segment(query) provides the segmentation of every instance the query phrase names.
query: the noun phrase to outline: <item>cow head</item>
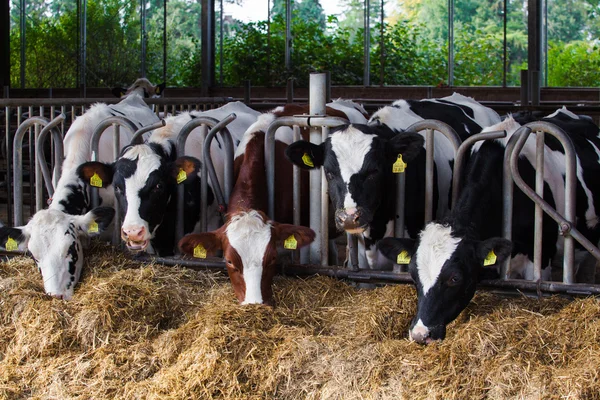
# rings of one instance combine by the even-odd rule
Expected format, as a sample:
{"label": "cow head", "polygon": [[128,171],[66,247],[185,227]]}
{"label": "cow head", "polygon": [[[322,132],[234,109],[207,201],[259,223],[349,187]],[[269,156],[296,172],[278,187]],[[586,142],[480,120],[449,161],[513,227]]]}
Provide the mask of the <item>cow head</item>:
{"label": "cow head", "polygon": [[199,251],[211,255],[219,250],[223,251],[228,273],[237,298],[243,304],[261,304],[274,305],[272,290],[272,282],[276,269],[277,247],[300,248],[309,244],[314,240],[315,234],[310,228],[286,224],[281,224],[268,219],[264,213],[255,210],[238,212],[228,216],[227,223],[216,231],[198,234],[190,234],[181,239],[179,247],[183,253],[193,255]]}
{"label": "cow head", "polygon": [[161,97],[166,86],[164,82],[157,85],[153,85],[148,79],[144,78],[138,78],[129,88],[117,87],[112,88],[111,91],[116,97],[121,98],[125,97],[134,92],[138,92],[141,97],[148,98],[159,98]]}
{"label": "cow head", "polygon": [[[143,251],[147,249],[163,221],[168,210],[173,210],[171,199],[176,195],[176,184],[184,184],[186,191],[199,190],[199,183],[198,172],[200,168],[200,161],[192,157],[181,157],[174,161],[169,154],[175,153],[173,149],[167,151],[161,146],[154,143],[131,146],[124,149],[121,157],[114,164],[108,164],[97,162],[90,162],[82,164],[77,171],[78,175],[85,182],[89,182],[96,174],[104,188],[112,183],[118,203],[124,217],[121,228],[121,237],[131,251]],[[200,198],[198,193],[188,197]],[[198,208],[194,214],[199,216],[199,203]]]}
{"label": "cow head", "polygon": [[15,246],[22,251],[29,250],[33,257],[42,275],[46,293],[61,299],[70,300],[81,273],[83,262],[83,253],[82,238],[98,235],[108,227],[114,216],[114,210],[109,207],[99,207],[83,215],[71,215],[55,209],[47,209],[38,211],[24,227],[0,227],[0,245],[9,250],[15,250]]}
{"label": "cow head", "polygon": [[293,163],[305,169],[324,168],[331,198],[336,209],[335,220],[338,229],[355,234],[364,232],[381,203],[385,191],[390,191],[389,185],[393,178],[392,168],[400,154],[406,164],[414,159],[422,149],[423,137],[415,133],[393,131],[385,125],[373,126],[350,124],[332,129],[331,134],[324,143],[317,145],[304,141],[295,142],[286,149],[286,157]]}
{"label": "cow head", "polygon": [[409,335],[411,339],[421,344],[429,343],[435,340],[444,340],[446,332],[446,326],[456,318],[466,307],[474,295],[479,273],[483,267],[498,268],[511,253],[512,243],[504,238],[492,238],[482,241],[470,239],[454,232],[451,226],[431,221],[422,232],[418,242],[410,239],[385,238],[378,242],[379,251],[394,262],[409,263],[409,271],[417,289],[418,303],[417,313],[410,326]]}

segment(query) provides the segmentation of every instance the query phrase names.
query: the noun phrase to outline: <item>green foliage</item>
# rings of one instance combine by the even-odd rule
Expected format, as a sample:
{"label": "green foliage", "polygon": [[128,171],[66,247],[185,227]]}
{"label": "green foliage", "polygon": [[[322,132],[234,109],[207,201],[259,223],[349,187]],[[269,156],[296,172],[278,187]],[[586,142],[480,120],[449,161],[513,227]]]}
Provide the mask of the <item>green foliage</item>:
{"label": "green foliage", "polygon": [[[217,51],[217,71],[222,68],[224,85],[237,86],[250,79],[253,85],[282,86],[292,77],[299,86],[307,86],[309,72],[329,70],[333,85],[363,85],[363,0],[340,0],[344,11],[341,17],[325,16],[318,0],[293,0],[291,68],[285,68],[285,0],[273,0],[270,21],[245,23],[229,19],[225,21],[223,43],[223,66],[219,65],[219,47]],[[380,24],[380,1],[371,1],[371,83],[385,85],[440,85],[448,82],[448,19],[447,0],[401,0],[403,11]],[[122,0],[87,0],[86,85],[100,87],[129,84],[140,76],[141,50],[139,3]],[[26,12],[26,87],[74,87],[78,85],[78,24],[75,0],[28,0]],[[596,39],[600,33],[600,0],[548,0],[549,20],[548,85],[553,86],[600,86],[600,53]],[[455,0],[454,25],[454,85],[502,85],[504,62],[503,13],[504,0]],[[167,85],[172,86],[201,86],[200,2],[196,0],[169,0],[167,20]],[[527,63],[527,0],[507,0],[507,85],[520,84],[520,71]],[[148,0],[146,37],[147,41],[146,71],[149,79],[156,82],[163,81],[163,0]],[[11,86],[20,87],[19,1],[11,0]]]}
{"label": "green foliage", "polygon": [[549,63],[548,82],[549,86],[595,87],[600,87],[600,46],[598,42],[592,43],[580,41],[570,43],[556,42],[550,42],[548,55],[549,59]]}

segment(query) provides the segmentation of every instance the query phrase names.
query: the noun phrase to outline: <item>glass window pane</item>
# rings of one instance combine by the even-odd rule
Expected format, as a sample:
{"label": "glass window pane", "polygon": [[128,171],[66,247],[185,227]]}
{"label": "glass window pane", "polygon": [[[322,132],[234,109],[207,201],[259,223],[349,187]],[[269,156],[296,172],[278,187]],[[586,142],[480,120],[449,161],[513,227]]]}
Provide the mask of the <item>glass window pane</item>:
{"label": "glass window pane", "polygon": [[600,26],[600,8],[597,1],[589,0],[547,0],[547,86],[571,86],[596,87],[600,85],[600,48],[599,44]]}

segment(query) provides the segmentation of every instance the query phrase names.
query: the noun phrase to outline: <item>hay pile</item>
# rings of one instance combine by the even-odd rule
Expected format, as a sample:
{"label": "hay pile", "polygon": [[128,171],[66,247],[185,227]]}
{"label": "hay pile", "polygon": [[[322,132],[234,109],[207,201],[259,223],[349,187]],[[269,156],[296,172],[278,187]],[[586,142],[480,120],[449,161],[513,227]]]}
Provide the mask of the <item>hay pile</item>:
{"label": "hay pile", "polygon": [[99,244],[87,258],[83,279],[70,303],[45,297],[40,277],[30,259],[19,258],[0,264],[0,399],[72,399],[202,399],[209,398],[354,399],[387,398],[468,399],[541,398],[600,399],[600,303],[592,298],[572,301],[556,297],[546,299],[504,298],[480,292],[470,307],[449,327],[446,341],[423,348],[406,340],[408,326],[416,306],[414,289],[408,286],[390,286],[368,291],[358,291],[341,282],[322,277],[307,279],[278,278],[275,283],[276,310],[258,306],[239,307],[225,275],[154,265],[138,266]]}

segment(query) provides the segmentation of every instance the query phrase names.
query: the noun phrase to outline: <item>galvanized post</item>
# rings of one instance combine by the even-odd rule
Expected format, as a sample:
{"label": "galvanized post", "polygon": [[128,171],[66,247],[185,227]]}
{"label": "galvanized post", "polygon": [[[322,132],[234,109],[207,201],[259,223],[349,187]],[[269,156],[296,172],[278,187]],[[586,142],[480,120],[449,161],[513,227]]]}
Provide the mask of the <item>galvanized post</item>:
{"label": "galvanized post", "polygon": [[[310,246],[310,259],[312,264],[319,264],[321,261],[321,201],[322,197],[321,192],[322,187],[321,183],[322,169],[312,169],[310,173],[310,226],[316,233],[315,239]],[[309,111],[310,115],[325,115],[326,107],[326,74],[320,73],[312,73],[309,79]],[[323,143],[323,135],[318,128],[311,128],[310,133],[310,142],[317,145]]]}
{"label": "galvanized post", "polygon": [[434,176],[434,131],[431,129],[426,129],[426,174],[425,197],[425,224],[426,224],[433,220],[433,194],[434,184],[433,180]]}
{"label": "galvanized post", "polygon": [[364,45],[363,64],[364,68],[363,73],[363,86],[370,86],[370,0],[365,0],[364,3]]}
{"label": "galvanized post", "polygon": [[7,183],[6,187],[7,191],[7,222],[9,226],[13,226],[13,216],[10,211],[12,208],[12,189],[10,181],[11,172],[12,148],[11,136],[10,125],[10,119],[11,111],[8,105],[5,109],[5,131],[6,133],[5,140],[7,156],[6,163],[6,171]]}
{"label": "galvanized post", "polygon": [[[543,218],[544,214],[540,205],[536,203],[535,205],[534,240],[534,269],[533,280],[537,281],[541,279],[542,257]],[[541,131],[536,131],[536,173],[535,188],[536,192],[540,197],[544,198],[544,148],[544,133]]]}

